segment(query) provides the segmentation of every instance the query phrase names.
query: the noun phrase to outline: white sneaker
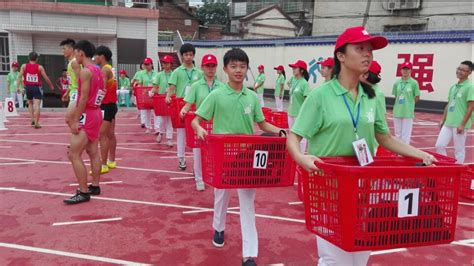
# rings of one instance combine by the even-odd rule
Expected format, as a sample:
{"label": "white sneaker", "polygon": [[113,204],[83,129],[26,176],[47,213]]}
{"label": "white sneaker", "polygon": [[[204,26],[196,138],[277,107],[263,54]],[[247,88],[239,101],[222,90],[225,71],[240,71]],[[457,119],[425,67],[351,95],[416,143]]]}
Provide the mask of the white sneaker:
{"label": "white sneaker", "polygon": [[204,191],[205,189],[205,184],[202,182],[196,182],[196,190],[199,191]]}
{"label": "white sneaker", "polygon": [[145,134],[151,134],[153,131],[152,130],[147,128],[145,131]]}
{"label": "white sneaker", "polygon": [[162,134],[158,133],[156,137],[156,141],[157,143],[161,143],[162,138]]}
{"label": "white sneaker", "polygon": [[167,146],[171,148],[172,146],[173,148],[173,144],[171,140],[168,140],[167,142]]}

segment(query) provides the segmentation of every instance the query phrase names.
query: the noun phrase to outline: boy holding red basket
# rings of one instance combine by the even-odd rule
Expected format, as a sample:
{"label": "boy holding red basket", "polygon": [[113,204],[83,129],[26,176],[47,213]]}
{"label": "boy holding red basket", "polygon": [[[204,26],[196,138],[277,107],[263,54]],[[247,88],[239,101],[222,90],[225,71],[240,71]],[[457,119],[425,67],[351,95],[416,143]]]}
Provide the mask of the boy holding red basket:
{"label": "boy holding red basket", "polygon": [[[196,118],[192,121],[192,126],[199,138],[204,140],[208,132],[199,125],[204,120],[208,121],[213,119],[213,134],[237,134],[252,135],[254,122],[256,122],[262,131],[283,135],[287,136],[285,131],[270,124],[265,121],[261,108],[259,100],[256,93],[245,87],[243,83],[248,69],[249,59],[246,53],[242,50],[238,48],[233,48],[224,55],[224,70],[228,77],[229,82],[217,90],[212,91],[200,106],[196,112]],[[240,205],[240,218],[243,247],[243,257],[242,266],[256,265],[254,258],[258,257],[258,239],[255,221],[255,213],[254,204],[256,189],[237,189]],[[217,247],[224,247],[224,233],[227,209],[230,198],[230,191],[226,189],[215,189],[213,227],[215,231],[212,243]]]}

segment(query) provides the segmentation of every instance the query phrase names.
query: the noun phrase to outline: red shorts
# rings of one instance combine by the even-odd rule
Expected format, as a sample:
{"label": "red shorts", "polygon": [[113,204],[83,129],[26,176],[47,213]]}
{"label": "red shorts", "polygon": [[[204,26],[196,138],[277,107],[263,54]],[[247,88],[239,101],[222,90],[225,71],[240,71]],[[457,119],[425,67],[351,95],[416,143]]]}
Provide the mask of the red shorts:
{"label": "red shorts", "polygon": [[101,124],[102,124],[103,117],[102,119],[102,113],[100,108],[95,108],[97,109],[86,109],[85,112],[86,115],[85,120],[85,124],[79,127],[79,130],[84,130],[89,141],[94,141],[98,139],[99,137]]}

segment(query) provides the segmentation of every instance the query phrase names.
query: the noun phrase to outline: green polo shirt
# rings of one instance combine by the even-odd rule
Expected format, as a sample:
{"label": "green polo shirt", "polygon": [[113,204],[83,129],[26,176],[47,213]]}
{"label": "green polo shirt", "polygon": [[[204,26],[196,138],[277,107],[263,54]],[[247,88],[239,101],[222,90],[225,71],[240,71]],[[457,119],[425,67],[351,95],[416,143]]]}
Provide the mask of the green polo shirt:
{"label": "green polo shirt", "polygon": [[307,139],[309,144],[308,153],[317,156],[351,156],[355,155],[353,149],[352,142],[356,140],[351,116],[342,97],[346,97],[347,102],[355,119],[357,113],[357,107],[360,102],[360,117],[357,126],[358,134],[360,138],[365,138],[370,150],[373,151],[376,144],[375,133],[389,134],[389,129],[382,108],[377,102],[376,96],[370,100],[359,84],[357,99],[354,101],[351,94],[341,85],[336,78],[323,84],[318,88],[312,91],[304,103],[291,131],[296,134]]}
{"label": "green polo shirt", "polygon": [[402,79],[397,80],[393,86],[392,95],[395,96],[395,103],[393,109],[393,117],[398,118],[414,118],[415,102],[415,97],[420,95],[419,85],[417,81],[410,76],[406,81]]}
{"label": "green polo shirt", "polygon": [[[460,126],[467,111],[469,101],[474,101],[474,87],[470,80],[466,80],[460,84],[458,83],[452,86],[449,91],[448,102],[448,109],[445,124],[444,122],[444,126],[456,128]],[[467,122],[464,128],[470,128],[472,124],[474,113],[473,113]]]}
{"label": "green polo shirt", "polygon": [[130,79],[126,77],[122,78],[123,77],[119,77],[118,81],[118,85],[119,89],[123,89],[130,90]]}
{"label": "green polo shirt", "polygon": [[376,97],[378,103],[384,111],[384,115],[386,112],[386,103],[385,96],[381,89],[379,88],[378,84],[376,84],[371,87],[374,89],[376,96]]}
{"label": "green polo shirt", "polygon": [[290,103],[288,109],[288,115],[293,117],[297,117],[300,111],[300,109],[305,99],[309,94],[310,93],[309,86],[308,82],[302,77],[298,79],[297,79],[293,77],[290,80]]}
{"label": "green polo shirt", "polygon": [[256,92],[259,94],[263,94],[264,92],[264,83],[266,79],[266,77],[264,73],[260,73],[257,77],[255,83],[256,84],[258,84],[263,83],[258,87],[257,88]]}
{"label": "green polo shirt", "polygon": [[196,108],[199,108],[206,97],[214,90],[220,87],[225,86],[223,83],[216,79],[214,79],[213,84],[212,86],[209,86],[207,82],[204,77],[203,77],[192,85],[191,89],[187,95],[185,96],[184,101],[191,104],[196,104]]}
{"label": "green polo shirt", "polygon": [[177,97],[184,97],[186,92],[186,87],[191,85],[203,77],[203,72],[199,69],[195,67],[193,67],[190,71],[183,65],[181,65],[181,66],[174,70],[171,75],[169,81],[168,81],[170,85],[172,85],[176,86],[176,88],[175,93]]}
{"label": "green polo shirt", "polygon": [[170,72],[160,71],[157,76],[156,74],[154,81],[153,79],[153,84],[154,86],[158,86],[159,90],[158,89],[158,94],[164,94],[166,93],[169,86],[169,84],[168,82],[170,78],[172,73],[170,70]]}
{"label": "green polo shirt", "polygon": [[238,93],[227,84],[226,84],[217,89],[213,90],[203,102],[196,112],[199,116],[208,121],[213,118],[213,134],[246,134],[251,135],[254,131],[254,122],[258,123],[264,121],[264,118],[259,101],[255,92],[248,89],[243,86],[242,91]]}
{"label": "green polo shirt", "polygon": [[154,70],[147,72],[145,69],[144,71],[140,73],[137,77],[137,81],[140,85],[145,86],[151,86],[153,85],[153,81],[156,77],[159,74]]}
{"label": "green polo shirt", "polygon": [[280,96],[281,92],[281,87],[282,83],[284,86],[285,80],[285,76],[282,74],[280,74],[277,79],[276,82],[275,86],[275,90],[274,95],[276,96]]}
{"label": "green polo shirt", "polygon": [[[9,84],[9,89],[10,93],[12,93],[16,92],[17,79],[18,79],[19,72],[17,70],[16,72],[10,71],[7,76],[7,80]],[[20,84],[19,89],[22,90],[23,88],[23,84]]]}

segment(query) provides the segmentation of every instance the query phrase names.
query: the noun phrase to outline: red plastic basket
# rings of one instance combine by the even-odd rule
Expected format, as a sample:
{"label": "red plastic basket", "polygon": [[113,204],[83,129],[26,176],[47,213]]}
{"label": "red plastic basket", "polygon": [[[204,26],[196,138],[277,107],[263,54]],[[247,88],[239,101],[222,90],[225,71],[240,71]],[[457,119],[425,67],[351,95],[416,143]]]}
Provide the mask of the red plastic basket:
{"label": "red plastic basket", "polygon": [[185,124],[184,119],[180,118],[179,114],[183,106],[185,105],[184,98],[172,97],[171,96],[170,109],[170,115],[173,128],[185,128]]}
{"label": "red plastic basket", "polygon": [[140,111],[141,110],[153,109],[153,98],[149,96],[149,91],[154,87],[150,86],[137,86],[133,88],[134,92],[135,97],[136,96],[137,107]]}
{"label": "red plastic basket", "polygon": [[278,137],[270,137],[246,135],[208,135],[202,148],[202,164],[203,178],[204,182],[211,186],[218,188],[257,188],[272,187],[293,186],[294,178],[295,165],[286,149],[286,138]]}
{"label": "red plastic basket", "polygon": [[[197,136],[191,126],[191,122],[196,117],[195,112],[191,111],[186,114],[185,119],[186,139],[186,145],[191,148],[200,148],[202,144],[201,140],[197,138]],[[209,135],[212,131],[212,121],[203,121],[202,123],[201,121],[201,126],[208,131]]]}
{"label": "red plastic basket", "polygon": [[[357,160],[353,158],[333,157],[335,158],[322,158],[325,163],[315,163],[320,170],[311,175],[304,171],[303,181],[306,224],[308,230],[347,251],[378,250],[405,247],[423,246],[453,242],[456,224],[460,177],[466,170],[465,166],[459,165],[438,163],[438,166],[426,167],[415,166],[416,160],[402,157],[390,158],[375,158],[375,162],[369,166],[362,167],[358,166]],[[400,213],[410,213],[415,216],[406,217]]]}
{"label": "red plastic basket", "polygon": [[166,95],[164,94],[156,94],[152,97],[153,99],[153,106],[154,112],[156,116],[169,116],[170,114],[169,106],[166,102]]}
{"label": "red plastic basket", "polygon": [[271,122],[274,126],[281,128],[285,128],[285,129],[289,127],[288,124],[288,116],[286,112],[273,112]]}
{"label": "red plastic basket", "polygon": [[264,116],[266,121],[270,123],[272,122],[272,116],[273,112],[272,109],[266,107],[262,107],[262,112]]}
{"label": "red plastic basket", "polygon": [[460,195],[461,197],[469,199],[474,200],[474,164],[469,164],[466,172],[461,178],[460,191]]}

